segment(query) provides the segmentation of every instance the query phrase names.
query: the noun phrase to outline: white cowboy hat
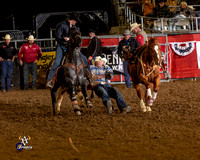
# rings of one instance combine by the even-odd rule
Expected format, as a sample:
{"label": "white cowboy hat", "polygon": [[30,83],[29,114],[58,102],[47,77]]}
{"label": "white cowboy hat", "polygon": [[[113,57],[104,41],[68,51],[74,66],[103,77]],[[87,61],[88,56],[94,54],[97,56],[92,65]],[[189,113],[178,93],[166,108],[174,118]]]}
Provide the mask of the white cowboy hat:
{"label": "white cowboy hat", "polygon": [[102,58],[99,56],[98,55],[95,59],[95,63],[97,61],[102,61]]}
{"label": "white cowboy hat", "polygon": [[130,31],[134,31],[132,30],[140,26],[142,24],[133,23],[132,25],[131,23],[130,29],[131,27]]}
{"label": "white cowboy hat", "polygon": [[107,62],[107,59],[106,58],[102,58],[102,61],[104,62],[104,66]]}
{"label": "white cowboy hat", "polygon": [[32,41],[36,40],[33,35],[29,35],[29,37],[25,39],[27,40],[31,40]]}
{"label": "white cowboy hat", "polygon": [[6,34],[5,37],[1,37],[6,40],[7,39],[12,39],[9,34]]}

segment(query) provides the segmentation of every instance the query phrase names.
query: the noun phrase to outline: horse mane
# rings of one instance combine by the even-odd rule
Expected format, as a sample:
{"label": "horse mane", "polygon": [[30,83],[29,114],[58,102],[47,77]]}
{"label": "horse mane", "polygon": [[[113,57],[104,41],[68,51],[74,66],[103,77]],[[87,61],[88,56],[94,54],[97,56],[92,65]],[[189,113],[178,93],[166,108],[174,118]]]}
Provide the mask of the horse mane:
{"label": "horse mane", "polygon": [[157,59],[157,54],[154,47],[156,46],[154,45],[158,45],[159,49],[160,47],[160,46],[157,39],[155,38],[150,38],[148,42],[148,44],[143,55],[142,55],[143,57],[142,58],[144,63],[148,63],[148,65],[152,66],[152,62],[153,64],[155,60],[156,57]]}
{"label": "horse mane", "polygon": [[66,45],[67,51],[65,55],[65,59],[64,63],[68,62],[68,63],[70,62],[71,63],[80,56],[76,56],[78,55],[74,53],[80,53],[80,49],[82,41],[81,34],[81,33],[78,29],[74,28],[71,28],[69,31],[69,41],[67,41]]}

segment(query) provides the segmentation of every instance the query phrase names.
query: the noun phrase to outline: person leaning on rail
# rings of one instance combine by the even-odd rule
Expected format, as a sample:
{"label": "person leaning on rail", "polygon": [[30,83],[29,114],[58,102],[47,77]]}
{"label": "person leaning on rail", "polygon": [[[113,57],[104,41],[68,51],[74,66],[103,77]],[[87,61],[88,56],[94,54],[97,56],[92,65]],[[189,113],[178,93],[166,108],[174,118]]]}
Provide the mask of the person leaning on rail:
{"label": "person leaning on rail", "polygon": [[195,16],[195,13],[191,7],[189,7],[185,1],[182,1],[179,7],[176,8],[173,13],[175,14],[173,15],[181,14],[185,15],[187,17],[191,16]]}

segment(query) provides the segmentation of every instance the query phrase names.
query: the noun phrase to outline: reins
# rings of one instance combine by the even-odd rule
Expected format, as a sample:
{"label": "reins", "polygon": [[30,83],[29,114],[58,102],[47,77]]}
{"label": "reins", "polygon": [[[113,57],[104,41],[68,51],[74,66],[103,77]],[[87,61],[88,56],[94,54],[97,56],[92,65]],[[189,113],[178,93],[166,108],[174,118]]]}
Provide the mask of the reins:
{"label": "reins", "polygon": [[[150,66],[147,67],[151,69],[149,73],[147,74],[145,73],[145,69],[147,65],[143,62],[142,56],[144,52],[140,55],[140,56],[139,58],[136,54],[136,57],[140,63],[142,68],[143,74],[145,76],[149,77],[155,70],[155,69],[158,65],[155,64],[155,61],[154,64],[152,67]],[[159,64],[160,66],[160,62],[159,60]]]}

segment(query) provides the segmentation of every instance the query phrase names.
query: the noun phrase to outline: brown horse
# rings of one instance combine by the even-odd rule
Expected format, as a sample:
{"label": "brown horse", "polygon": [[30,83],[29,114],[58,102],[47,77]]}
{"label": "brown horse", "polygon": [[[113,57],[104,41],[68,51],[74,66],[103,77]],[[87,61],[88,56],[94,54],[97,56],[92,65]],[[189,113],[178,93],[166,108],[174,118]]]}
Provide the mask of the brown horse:
{"label": "brown horse", "polygon": [[[160,77],[160,68],[158,68],[162,65],[161,56],[161,48],[159,44],[157,39],[153,38],[150,38],[149,43],[138,48],[133,52],[135,53],[130,53],[128,48],[124,46],[123,52],[124,50],[124,58],[129,61],[128,62],[127,68],[128,72],[132,79],[133,85],[137,92],[137,94],[140,100],[140,103],[141,111],[145,112],[147,111],[151,111],[151,107],[156,98],[159,89]],[[146,106],[142,97],[142,92],[140,86],[140,84],[144,84],[147,90],[146,94],[147,106]],[[153,95],[151,92],[152,88],[153,90]]]}

